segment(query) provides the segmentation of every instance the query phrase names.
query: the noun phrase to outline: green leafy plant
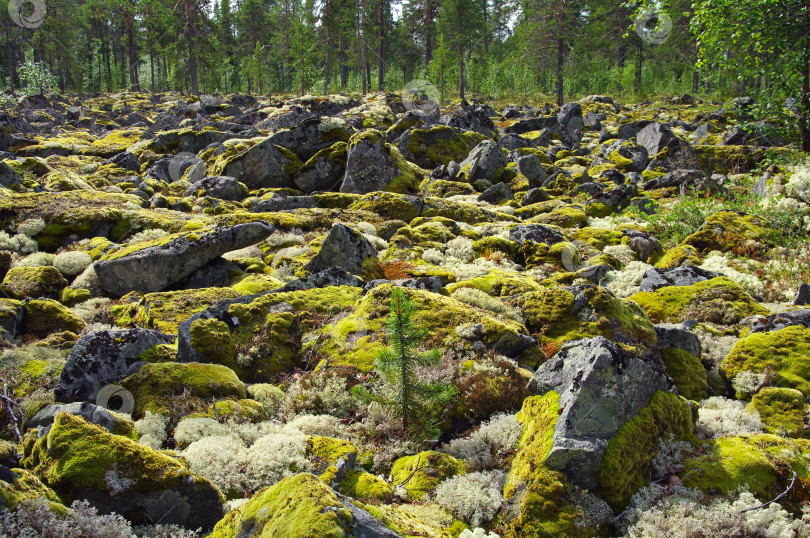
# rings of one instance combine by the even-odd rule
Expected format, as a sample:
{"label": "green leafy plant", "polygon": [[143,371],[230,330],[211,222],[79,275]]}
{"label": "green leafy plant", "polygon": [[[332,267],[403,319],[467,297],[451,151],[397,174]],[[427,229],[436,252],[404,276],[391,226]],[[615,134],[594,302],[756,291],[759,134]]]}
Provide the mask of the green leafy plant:
{"label": "green leafy plant", "polygon": [[24,88],[23,92],[28,96],[40,94],[45,95],[56,93],[58,86],[58,81],[43,62],[26,61],[18,67],[19,76]]}
{"label": "green leafy plant", "polygon": [[372,394],[359,386],[354,389],[355,393],[368,401],[372,400],[395,409],[402,422],[402,428],[413,435],[424,438],[436,433],[437,415],[456,392],[454,388],[440,383],[424,383],[419,381],[417,374],[417,367],[439,366],[441,355],[438,349],[421,352],[417,351],[428,336],[428,330],[415,326],[414,315],[417,307],[416,303],[408,299],[402,289],[397,288],[392,291],[390,313],[386,327],[386,333],[391,345],[379,354],[376,361],[376,367],[389,390],[382,394]]}

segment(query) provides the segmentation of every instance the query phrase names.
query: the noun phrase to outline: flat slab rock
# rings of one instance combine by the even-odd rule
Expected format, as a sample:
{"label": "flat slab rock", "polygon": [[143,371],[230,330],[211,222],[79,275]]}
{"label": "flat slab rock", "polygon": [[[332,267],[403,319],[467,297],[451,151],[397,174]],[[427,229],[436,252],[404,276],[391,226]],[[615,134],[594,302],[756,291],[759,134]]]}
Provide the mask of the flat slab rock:
{"label": "flat slab rock", "polygon": [[669,269],[660,269],[654,268],[647,270],[639,287],[639,291],[646,292],[654,291],[663,287],[672,286],[688,286],[693,284],[720,276],[721,274],[696,267],[688,266]]}
{"label": "flat slab rock", "polygon": [[274,226],[264,221],[259,221],[222,228],[218,228],[210,232],[199,234],[199,238],[190,241],[187,236],[178,237],[162,245],[148,247],[122,257],[97,261],[94,266],[102,288],[111,295],[122,296],[132,291],[148,293],[161,291],[188,276],[198,269],[225,253],[252,245],[270,236],[274,231]]}
{"label": "flat slab rock", "polygon": [[586,489],[597,488],[597,474],[609,441],[623,424],[632,418],[648,404],[656,391],[670,389],[661,360],[651,355],[648,361],[629,353],[602,336],[566,343],[561,350],[538,369],[529,381],[527,388],[531,393],[544,394],[553,390],[559,394],[560,411],[553,436],[553,444],[545,463],[549,468],[566,473],[570,482]]}

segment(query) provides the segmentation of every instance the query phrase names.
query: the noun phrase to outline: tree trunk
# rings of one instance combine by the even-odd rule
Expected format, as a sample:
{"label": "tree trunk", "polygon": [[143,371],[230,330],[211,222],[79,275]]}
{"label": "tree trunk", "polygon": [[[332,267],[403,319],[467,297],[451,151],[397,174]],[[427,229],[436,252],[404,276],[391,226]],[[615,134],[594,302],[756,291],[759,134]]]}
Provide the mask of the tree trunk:
{"label": "tree trunk", "polygon": [[428,78],[429,73],[428,72],[429,64],[432,58],[433,51],[432,48],[432,35],[431,31],[432,27],[431,6],[431,0],[424,0],[425,4],[424,24],[425,42],[425,54],[424,58],[425,70],[425,78]]}
{"label": "tree trunk", "polygon": [[378,8],[378,27],[379,31],[378,60],[378,91],[384,91],[385,67],[385,42],[386,38],[385,29],[385,24],[387,16],[387,8],[385,4],[386,0],[380,0]]}
{"label": "tree trunk", "polygon": [[640,90],[642,78],[643,56],[643,42],[640,38],[638,41],[638,52],[635,72],[634,83],[634,91],[638,93]]}
{"label": "tree trunk", "polygon": [[193,4],[192,0],[185,0],[184,4],[186,21],[185,32],[185,37],[188,42],[189,58],[189,71],[191,82],[191,93],[195,95],[199,95],[199,91],[197,75],[197,59],[195,47],[196,43],[196,33],[192,22],[193,16]]}
{"label": "tree trunk", "polygon": [[562,37],[559,36],[557,46],[557,54],[556,77],[556,99],[558,107],[563,105],[563,84],[564,50],[565,43]]}
{"label": "tree trunk", "polygon": [[9,80],[10,91],[12,94],[15,90],[15,77],[16,73],[14,55],[14,47],[8,30],[7,29],[6,34],[7,41],[6,44],[8,64]]}
{"label": "tree trunk", "polygon": [[127,35],[127,43],[129,63],[129,72],[130,84],[133,90],[137,91],[140,90],[138,78],[138,62],[136,42],[134,14],[127,12],[129,13],[125,13],[124,19]]}
{"label": "tree trunk", "polygon": [[330,55],[331,33],[331,27],[329,18],[330,14],[330,0],[325,0],[324,7],[324,23],[326,27],[325,36],[325,49],[324,72],[324,76],[323,95],[328,95],[328,89],[330,74]]}
{"label": "tree trunk", "polygon": [[367,63],[366,56],[365,27],[365,0],[360,0],[360,23],[359,27],[360,37],[360,68],[359,73],[362,80],[362,94],[366,96],[367,90],[367,80],[365,71]]}
{"label": "tree trunk", "polygon": [[464,69],[464,65],[463,46],[460,42],[458,47],[459,67],[459,87],[460,99],[463,100],[465,99],[465,90]]}
{"label": "tree trunk", "polygon": [[692,93],[693,95],[697,95],[699,91],[699,73],[698,69],[695,67],[693,68],[692,87]]}
{"label": "tree trunk", "polygon": [[150,88],[151,86],[151,92],[155,93],[155,81],[154,58],[154,52],[150,50],[150,67],[151,83]]}
{"label": "tree trunk", "polygon": [[810,48],[806,44],[802,54],[802,60],[801,71],[802,73],[800,119],[799,124],[800,130],[800,134],[802,141],[802,151],[806,152],[810,151],[810,131],[808,128],[808,113],[810,110]]}

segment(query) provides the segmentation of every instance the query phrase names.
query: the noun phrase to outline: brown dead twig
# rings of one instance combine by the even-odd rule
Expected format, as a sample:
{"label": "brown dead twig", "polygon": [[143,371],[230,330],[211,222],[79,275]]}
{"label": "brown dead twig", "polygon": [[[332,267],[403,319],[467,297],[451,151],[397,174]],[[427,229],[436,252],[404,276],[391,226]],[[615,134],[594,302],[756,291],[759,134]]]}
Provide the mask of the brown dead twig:
{"label": "brown dead twig", "polygon": [[798,475],[796,471],[793,471],[793,476],[790,484],[787,489],[775,498],[770,501],[754,507],[746,509],[740,511],[740,514],[755,510],[764,508],[778,501],[789,493],[794,486]]}

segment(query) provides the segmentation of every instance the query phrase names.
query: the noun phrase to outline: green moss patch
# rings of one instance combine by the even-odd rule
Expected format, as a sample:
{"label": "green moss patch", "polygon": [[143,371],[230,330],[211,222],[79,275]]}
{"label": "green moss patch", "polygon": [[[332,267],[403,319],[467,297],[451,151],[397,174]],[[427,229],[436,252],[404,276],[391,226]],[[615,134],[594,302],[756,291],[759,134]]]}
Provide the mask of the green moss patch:
{"label": "green moss patch", "polygon": [[662,349],[662,357],[666,368],[666,372],[675,382],[679,394],[690,400],[698,401],[706,398],[708,388],[706,371],[699,358],[686,351],[672,347]]}
{"label": "green moss patch", "polygon": [[455,475],[466,472],[466,466],[464,462],[453,457],[448,454],[432,451],[426,451],[415,455],[402,457],[395,461],[391,471],[391,477],[395,486],[401,486],[405,488],[408,498],[416,500],[421,499],[425,494],[434,490],[440,482]]}
{"label": "green moss patch", "polygon": [[767,387],[760,390],[752,399],[747,409],[758,411],[766,432],[781,435],[792,437],[799,437],[803,436],[805,407],[803,394],[796,389]]}

